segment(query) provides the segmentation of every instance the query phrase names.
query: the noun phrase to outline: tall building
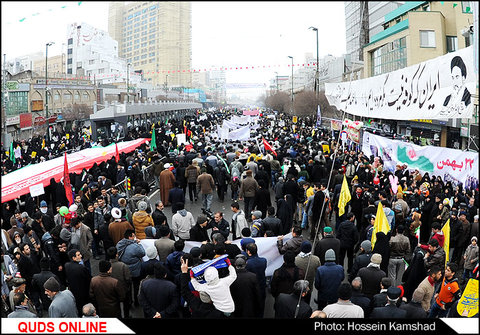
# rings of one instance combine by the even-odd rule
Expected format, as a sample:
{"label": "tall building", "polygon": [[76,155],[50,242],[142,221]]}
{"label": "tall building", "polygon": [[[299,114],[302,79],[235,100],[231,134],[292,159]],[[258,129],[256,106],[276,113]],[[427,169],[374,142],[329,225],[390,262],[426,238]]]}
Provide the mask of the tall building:
{"label": "tall building", "polygon": [[391,12],[406,2],[402,1],[345,1],[345,8],[346,43],[346,55],[347,69],[351,70],[361,71],[363,59],[362,47],[370,42],[371,37],[383,30],[384,16]]}
{"label": "tall building", "polygon": [[155,1],[151,2],[134,2],[126,4],[125,2],[111,2],[109,6],[108,34],[118,42],[119,56],[131,64],[133,70],[142,72],[144,80],[155,86],[162,87],[166,84],[170,87],[191,87],[191,65],[192,51],[191,6],[190,2],[170,2]]}

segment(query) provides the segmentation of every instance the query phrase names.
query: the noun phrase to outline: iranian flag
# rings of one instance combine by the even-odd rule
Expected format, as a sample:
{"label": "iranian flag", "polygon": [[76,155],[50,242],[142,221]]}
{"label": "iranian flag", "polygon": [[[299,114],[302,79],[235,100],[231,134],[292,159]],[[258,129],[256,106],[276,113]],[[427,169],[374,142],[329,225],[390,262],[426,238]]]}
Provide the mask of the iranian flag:
{"label": "iranian flag", "polygon": [[276,156],[277,156],[277,154],[270,144],[266,141],[264,137],[262,137],[263,143],[265,150],[269,150],[270,151]]}

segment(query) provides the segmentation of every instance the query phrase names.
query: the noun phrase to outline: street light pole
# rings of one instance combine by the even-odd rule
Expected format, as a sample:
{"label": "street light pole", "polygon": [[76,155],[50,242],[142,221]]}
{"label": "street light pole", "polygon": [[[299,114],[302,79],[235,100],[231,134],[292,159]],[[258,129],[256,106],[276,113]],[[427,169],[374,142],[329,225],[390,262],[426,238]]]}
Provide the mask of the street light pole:
{"label": "street light pole", "polygon": [[318,100],[319,86],[319,49],[318,32],[318,28],[312,26],[312,27],[308,28],[316,32],[316,69],[315,80],[315,84],[314,86],[317,98]]}
{"label": "street light pole", "polygon": [[293,115],[294,108],[293,104],[294,104],[294,88],[293,82],[294,78],[293,63],[293,56],[289,56],[287,57],[291,59],[292,66],[291,64],[291,100],[292,104],[291,109]]}
{"label": "street light pole", "polygon": [[50,42],[46,43],[46,48],[45,69],[45,113],[47,128],[47,135],[46,133],[47,139],[46,143],[50,144],[50,135],[49,122],[48,101],[48,86],[47,88],[48,80],[48,47],[54,44],[54,42]]}
{"label": "street light pole", "polygon": [[127,93],[127,103],[129,103],[129,69],[131,65],[131,63],[127,63],[127,91],[126,89]]}
{"label": "street light pole", "polygon": [[275,72],[276,76],[276,91],[278,94],[279,89],[278,80],[278,72]]}
{"label": "street light pole", "polygon": [[168,91],[167,93],[168,87],[168,75],[169,77],[168,73],[166,76],[165,83],[165,96],[167,100],[168,98]]}

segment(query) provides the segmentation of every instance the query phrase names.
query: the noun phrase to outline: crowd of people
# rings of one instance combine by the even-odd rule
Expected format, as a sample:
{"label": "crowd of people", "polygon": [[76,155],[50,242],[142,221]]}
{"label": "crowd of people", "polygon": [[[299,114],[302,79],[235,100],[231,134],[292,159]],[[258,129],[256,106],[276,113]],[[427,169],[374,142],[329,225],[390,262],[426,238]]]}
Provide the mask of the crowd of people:
{"label": "crowd of people", "polygon": [[[215,135],[218,122],[236,114],[233,110],[226,109],[191,115],[185,119],[147,125],[129,131],[128,138],[151,137],[149,130],[155,131],[156,150],[149,141],[130,153],[122,153],[118,162],[113,158],[70,176],[75,201],[70,205],[62,182],[52,181],[40,197],[23,196],[2,205],[2,317],[132,317],[131,309],[140,306],[145,318],[262,318],[265,314],[267,295],[274,297],[273,314],[276,318],[430,318],[459,315],[455,307],[470,278],[478,278],[478,189],[469,189],[399,164],[395,171],[387,171],[378,157],[367,157],[359,150],[343,150],[329,130],[316,128],[314,118],[301,118],[294,124],[289,116],[267,112],[259,118],[248,142],[221,140]],[[276,247],[284,262],[270,277],[266,275],[267,259],[260,253],[255,238],[277,237]],[[372,248],[372,234],[379,202],[383,207],[390,228],[388,233],[378,232]],[[343,214],[339,212],[338,204],[344,178],[352,195]],[[195,217],[184,206],[188,202],[201,202],[204,214]],[[212,212],[213,199],[229,203],[231,212]],[[451,228],[447,263],[443,227],[448,220]],[[154,177],[153,185],[144,180],[143,169],[150,164]],[[127,195],[117,186],[129,177],[133,190]],[[190,142],[178,145],[174,135],[185,131]],[[19,157],[23,164],[31,162],[28,148],[23,147]],[[389,178],[393,174],[399,178],[398,193],[392,192]],[[185,251],[185,241],[202,242],[201,246]],[[148,195],[158,189],[161,200],[152,204]],[[154,239],[153,246],[145,249],[140,242],[145,239]],[[260,148],[263,137],[276,152]],[[207,263],[212,264],[197,275],[196,269]],[[231,241],[241,239],[240,247]],[[39,144],[37,139],[26,147]]]}

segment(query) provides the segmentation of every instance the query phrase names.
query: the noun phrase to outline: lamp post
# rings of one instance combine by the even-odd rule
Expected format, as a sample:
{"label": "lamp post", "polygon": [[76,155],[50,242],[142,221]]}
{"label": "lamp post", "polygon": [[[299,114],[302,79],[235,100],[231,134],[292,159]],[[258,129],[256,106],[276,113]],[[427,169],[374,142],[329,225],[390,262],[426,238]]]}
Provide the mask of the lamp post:
{"label": "lamp post", "polygon": [[127,103],[129,103],[129,69],[131,65],[131,63],[127,63],[127,91],[126,89],[127,93]]}
{"label": "lamp post", "polygon": [[292,63],[291,68],[291,100],[292,104],[291,109],[293,115],[294,108],[293,103],[294,105],[294,91],[293,87],[294,87],[293,83],[294,77],[293,66],[293,56],[288,56],[288,58],[290,58]]}
{"label": "lamp post", "polygon": [[278,94],[279,89],[278,80],[278,72],[274,72],[276,75],[276,91]]}
{"label": "lamp post", "polygon": [[48,86],[47,88],[48,80],[48,73],[47,75],[48,69],[48,47],[53,45],[55,43],[53,42],[49,42],[47,43],[46,44],[46,49],[45,68],[45,113],[47,128],[47,141],[49,144],[50,140],[49,117],[48,106]]}
{"label": "lamp post", "polygon": [[312,26],[308,28],[316,32],[316,70],[314,87],[316,94],[318,100],[319,84],[319,52],[318,33],[318,29],[315,27]]}
{"label": "lamp post", "polygon": [[168,97],[168,91],[167,93],[168,85],[168,76],[170,75],[166,74],[165,79],[165,96],[167,101]]}

